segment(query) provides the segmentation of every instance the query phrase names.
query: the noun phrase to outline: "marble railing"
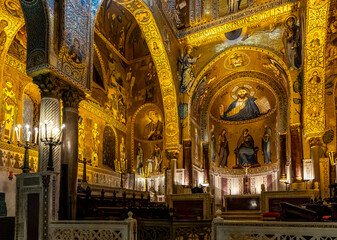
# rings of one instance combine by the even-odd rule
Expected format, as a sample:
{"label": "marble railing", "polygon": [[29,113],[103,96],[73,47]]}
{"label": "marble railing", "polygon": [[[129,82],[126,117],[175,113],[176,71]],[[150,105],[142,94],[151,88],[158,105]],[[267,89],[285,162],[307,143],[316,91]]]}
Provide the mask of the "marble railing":
{"label": "marble railing", "polygon": [[192,220],[188,221],[182,220],[183,221],[175,220],[177,221],[167,220],[151,220],[143,219],[138,221],[138,235],[139,239],[143,239],[160,240],[164,239],[167,240],[178,240],[182,239],[195,240],[203,239],[204,240],[211,240],[211,220]]}
{"label": "marble railing", "polygon": [[49,224],[49,240],[71,240],[73,239],[82,240],[113,239],[116,240],[137,240],[137,224],[136,220],[131,217],[123,221],[63,221],[53,222]]}
{"label": "marble railing", "polygon": [[[120,174],[113,171],[109,169],[99,168],[88,165],[86,166],[87,170],[86,172],[87,176],[87,180],[89,184],[91,184],[109,187],[119,187],[120,185]],[[78,176],[81,181],[83,178],[83,164],[79,162],[78,167]]]}
{"label": "marble railing", "polygon": [[249,239],[261,240],[270,239],[277,240],[290,239],[288,240],[295,239],[326,240],[326,239],[333,240],[337,240],[337,223],[309,222],[281,222],[251,221],[247,222],[241,221],[225,221],[220,218],[213,219],[212,228],[212,240],[225,240],[229,239],[234,240],[238,239],[242,240]]}

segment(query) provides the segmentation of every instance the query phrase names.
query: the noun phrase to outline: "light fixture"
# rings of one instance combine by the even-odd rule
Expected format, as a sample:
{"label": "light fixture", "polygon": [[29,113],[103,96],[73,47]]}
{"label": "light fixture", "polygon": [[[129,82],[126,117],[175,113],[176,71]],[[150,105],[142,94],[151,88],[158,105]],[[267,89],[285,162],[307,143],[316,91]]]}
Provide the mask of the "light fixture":
{"label": "light fixture", "polygon": [[13,172],[11,170],[9,173],[8,179],[11,180],[13,179]]}

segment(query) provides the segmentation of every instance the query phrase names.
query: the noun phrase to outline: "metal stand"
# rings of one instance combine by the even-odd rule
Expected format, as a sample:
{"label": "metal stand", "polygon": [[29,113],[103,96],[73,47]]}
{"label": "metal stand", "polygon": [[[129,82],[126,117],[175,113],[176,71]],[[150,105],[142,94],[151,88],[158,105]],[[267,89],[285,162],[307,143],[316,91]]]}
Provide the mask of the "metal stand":
{"label": "metal stand", "polygon": [[36,146],[37,144],[34,143],[32,144],[27,141],[25,141],[25,144],[23,144],[19,141],[17,141],[17,145],[20,147],[24,147],[25,148],[24,159],[23,168],[22,166],[23,173],[28,173],[30,172],[29,161],[29,149],[31,149],[31,148]]}
{"label": "metal stand", "polygon": [[86,158],[83,158],[83,160],[79,159],[78,158],[78,162],[83,164],[83,177],[82,182],[87,183],[86,176],[86,164],[88,164],[86,163],[91,164],[91,159],[90,159],[87,161]]}
{"label": "metal stand", "polygon": [[51,138],[44,138],[46,139],[41,138],[40,141],[44,143],[44,144],[49,146],[49,154],[47,170],[50,171],[54,171],[53,160],[53,149],[54,147],[62,144],[62,142],[58,139],[56,142],[53,137],[49,137]]}

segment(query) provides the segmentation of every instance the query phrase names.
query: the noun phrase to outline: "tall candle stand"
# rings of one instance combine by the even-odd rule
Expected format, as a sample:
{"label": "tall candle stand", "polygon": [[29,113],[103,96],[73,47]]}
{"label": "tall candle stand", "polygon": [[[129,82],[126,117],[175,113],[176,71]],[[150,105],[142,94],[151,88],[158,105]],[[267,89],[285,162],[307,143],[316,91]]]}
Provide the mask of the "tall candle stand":
{"label": "tall candle stand", "polygon": [[[25,148],[24,159],[23,168],[22,166],[23,173],[28,173],[30,172],[29,161],[29,150],[37,145],[36,140],[37,142],[37,136],[38,130],[39,129],[35,128],[35,142],[30,142],[31,140],[31,136],[32,132],[29,130],[30,126],[28,125],[26,125],[26,138],[23,142],[22,144],[21,139],[21,126],[19,123],[15,129],[17,140],[17,144],[20,148],[21,147]],[[11,143],[10,140],[9,143]]]}
{"label": "tall candle stand", "polygon": [[86,170],[86,166],[87,164],[91,164],[91,159],[88,160],[85,158],[82,159],[84,160],[78,159],[78,162],[83,164],[83,178],[82,182],[85,183],[87,183]]}
{"label": "tall candle stand", "polygon": [[250,194],[251,192],[249,186],[248,170],[251,166],[243,166],[244,170],[244,194]]}
{"label": "tall candle stand", "polygon": [[[49,146],[49,153],[47,170],[50,171],[54,171],[53,160],[53,148],[57,146],[62,144],[61,140],[62,138],[63,130],[65,126],[66,125],[63,125],[60,131],[57,129],[50,129],[50,133],[48,138],[48,125],[45,121],[45,135],[41,137],[40,141]],[[52,121],[51,124],[53,124]]]}
{"label": "tall candle stand", "polygon": [[24,173],[28,173],[30,172],[29,161],[29,149],[31,149],[31,148],[36,146],[36,143],[30,143],[29,141],[25,141],[25,143],[23,144],[19,141],[17,141],[17,145],[20,147],[24,147],[25,148],[24,159],[24,163],[22,168],[23,172]]}

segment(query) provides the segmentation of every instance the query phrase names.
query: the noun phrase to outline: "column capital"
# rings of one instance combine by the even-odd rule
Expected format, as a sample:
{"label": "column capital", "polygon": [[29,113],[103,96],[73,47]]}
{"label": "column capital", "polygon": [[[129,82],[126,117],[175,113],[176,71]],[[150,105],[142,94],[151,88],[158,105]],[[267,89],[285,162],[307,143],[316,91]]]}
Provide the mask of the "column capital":
{"label": "column capital", "polygon": [[178,159],[179,154],[180,150],[180,148],[176,149],[166,149],[165,154],[166,152],[166,158],[169,159],[167,160]]}
{"label": "column capital", "polygon": [[290,132],[299,131],[301,126],[300,124],[291,124],[290,127]]}
{"label": "column capital", "polygon": [[81,90],[76,87],[69,85],[67,87],[62,90],[62,95],[63,107],[69,107],[73,108],[78,109],[79,105],[80,102],[85,99],[85,93]]}
{"label": "column capital", "polygon": [[191,140],[184,140],[183,143],[184,148],[191,148],[192,142]]}
{"label": "column capital", "polygon": [[46,74],[41,74],[33,78],[33,82],[38,85],[39,89],[40,89],[41,97],[48,97],[53,98],[60,99],[61,95],[61,80],[53,74],[52,73],[48,73]]}
{"label": "column capital", "polygon": [[309,139],[310,148],[311,147],[318,146],[322,146],[322,142],[320,137],[313,137]]}

